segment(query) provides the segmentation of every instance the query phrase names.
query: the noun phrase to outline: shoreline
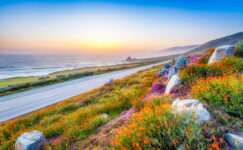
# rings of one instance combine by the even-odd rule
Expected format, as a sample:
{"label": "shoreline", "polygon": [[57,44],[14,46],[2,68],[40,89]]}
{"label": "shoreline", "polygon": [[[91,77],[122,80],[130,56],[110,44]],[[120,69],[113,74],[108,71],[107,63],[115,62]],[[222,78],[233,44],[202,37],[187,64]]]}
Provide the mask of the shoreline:
{"label": "shoreline", "polygon": [[175,57],[173,56],[165,56],[167,57],[162,57],[159,59],[157,58],[153,60],[154,59],[149,59],[150,61],[141,60],[140,62],[133,62],[121,64],[106,66],[89,67],[73,69],[69,70],[59,71],[52,73],[48,75],[41,76],[19,77],[4,79],[0,79],[0,97],[3,96],[11,94],[29,90],[55,84],[73,80],[82,78],[83,77],[91,76],[117,71],[134,68],[151,64],[171,59],[171,57]]}

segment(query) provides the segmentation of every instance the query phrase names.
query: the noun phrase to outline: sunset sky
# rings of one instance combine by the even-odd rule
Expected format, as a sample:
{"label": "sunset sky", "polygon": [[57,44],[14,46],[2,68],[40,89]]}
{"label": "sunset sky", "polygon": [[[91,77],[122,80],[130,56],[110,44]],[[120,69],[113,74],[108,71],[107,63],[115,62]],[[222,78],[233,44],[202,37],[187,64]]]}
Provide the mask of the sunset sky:
{"label": "sunset sky", "polygon": [[210,40],[238,32],[243,31],[243,2],[231,0],[187,0],[189,1],[175,0],[85,0],[81,1],[75,0],[0,0],[0,54],[28,54],[51,53],[99,53],[103,54],[110,53],[122,53],[134,51],[154,51],[174,46],[179,46],[195,44],[200,44]]}

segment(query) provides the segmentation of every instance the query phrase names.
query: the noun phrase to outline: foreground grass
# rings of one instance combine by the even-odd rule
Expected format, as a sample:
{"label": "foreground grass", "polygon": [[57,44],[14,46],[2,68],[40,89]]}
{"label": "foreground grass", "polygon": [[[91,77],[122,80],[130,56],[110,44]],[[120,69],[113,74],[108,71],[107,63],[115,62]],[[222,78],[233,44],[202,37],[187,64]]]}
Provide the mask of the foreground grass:
{"label": "foreground grass", "polygon": [[[136,99],[140,99],[149,93],[150,87],[155,79],[158,71],[162,68],[162,66],[158,66],[131,75],[120,80],[116,80],[111,86],[104,86],[73,98],[68,99],[62,102],[35,112],[29,115],[2,123],[0,127],[0,149],[13,149],[15,141],[20,134],[33,130],[38,130],[42,131],[47,139],[52,138],[52,142],[48,144],[48,147],[54,149],[64,149],[68,147],[76,141],[84,139],[91,133],[95,131],[97,127],[118,116],[122,112],[131,108]],[[109,114],[108,120],[104,118],[103,113]]]}

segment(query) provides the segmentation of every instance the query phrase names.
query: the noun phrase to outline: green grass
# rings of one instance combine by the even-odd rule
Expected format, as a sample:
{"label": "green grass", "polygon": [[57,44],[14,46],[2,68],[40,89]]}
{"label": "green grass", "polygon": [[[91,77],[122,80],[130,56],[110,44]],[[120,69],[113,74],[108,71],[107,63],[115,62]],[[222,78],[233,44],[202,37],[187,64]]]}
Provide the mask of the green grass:
{"label": "green grass", "polygon": [[[11,120],[1,124],[0,129],[0,149],[7,150],[8,148],[13,149],[15,141],[20,134],[33,130],[38,130],[42,131],[47,139],[59,136],[60,140],[56,143],[51,141],[48,146],[54,149],[64,149],[70,146],[75,142],[84,139],[90,134],[96,131],[96,128],[104,124],[108,121],[117,117],[122,112],[131,108],[136,99],[143,97],[150,92],[150,87],[155,79],[157,74],[156,72],[160,70],[163,66],[162,66],[153,67],[149,69],[133,74],[122,79],[117,80],[111,85],[98,88],[73,98],[71,98],[59,103],[37,111],[25,116]],[[109,116],[108,120],[103,120],[102,115],[103,113],[107,113]]]}

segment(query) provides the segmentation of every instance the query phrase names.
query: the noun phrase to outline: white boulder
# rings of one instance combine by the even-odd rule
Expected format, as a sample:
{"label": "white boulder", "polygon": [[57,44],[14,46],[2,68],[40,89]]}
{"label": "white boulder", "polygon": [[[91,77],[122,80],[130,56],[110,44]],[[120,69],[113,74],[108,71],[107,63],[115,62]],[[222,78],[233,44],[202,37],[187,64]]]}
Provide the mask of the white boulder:
{"label": "white boulder", "polygon": [[230,133],[227,133],[226,135],[226,139],[232,147],[237,148],[237,147],[241,150],[243,150],[243,133],[241,132],[239,133],[234,134]]}
{"label": "white boulder", "polygon": [[103,117],[106,119],[108,119],[109,115],[105,113],[104,112]]}
{"label": "white boulder", "polygon": [[180,77],[176,74],[172,76],[168,83],[166,87],[165,94],[169,94],[172,88],[173,87],[180,84]]}
{"label": "white boulder", "polygon": [[16,142],[15,145],[15,150],[37,150],[43,148],[46,144],[46,140],[43,133],[39,131],[35,130],[34,131],[28,132],[23,134],[18,137]]}
{"label": "white boulder", "polygon": [[231,56],[230,57],[234,55],[236,49],[234,45],[224,45],[226,46],[221,46],[216,48],[209,60],[208,63],[209,64],[216,62],[227,56]]}
{"label": "white boulder", "polygon": [[184,100],[176,99],[172,104],[172,110],[175,112],[184,112],[188,114],[193,117],[194,116],[196,115],[196,120],[201,121],[199,122],[207,121],[211,119],[210,115],[206,108],[204,108],[202,103],[200,101],[193,99],[188,99]]}

